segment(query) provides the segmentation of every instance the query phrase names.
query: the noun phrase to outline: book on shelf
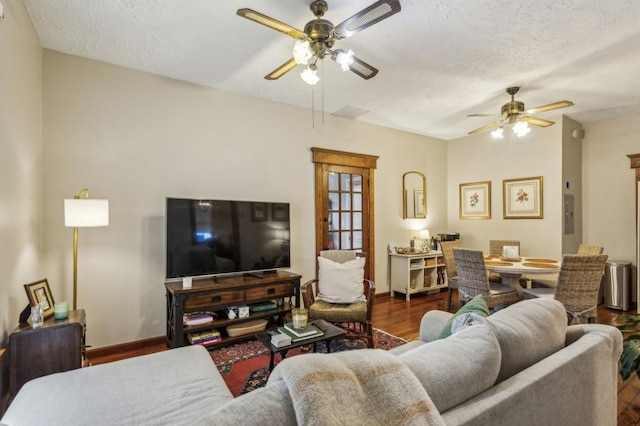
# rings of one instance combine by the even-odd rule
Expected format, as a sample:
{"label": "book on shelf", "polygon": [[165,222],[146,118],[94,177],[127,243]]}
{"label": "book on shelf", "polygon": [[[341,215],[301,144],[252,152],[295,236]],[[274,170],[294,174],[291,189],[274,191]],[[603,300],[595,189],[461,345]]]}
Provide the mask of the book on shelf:
{"label": "book on shelf", "polygon": [[220,332],[214,329],[206,330],[201,332],[187,333],[187,337],[190,343],[195,344],[206,341],[210,341],[216,339],[221,341],[221,336]]}
{"label": "book on shelf", "polygon": [[187,326],[196,325],[206,324],[214,320],[214,316],[210,314],[206,313],[185,313],[183,317],[183,324]]}
{"label": "book on shelf", "polygon": [[201,341],[195,342],[191,344],[195,345],[199,345],[204,346],[221,341],[222,339],[220,336],[219,337]]}
{"label": "book on shelf", "polygon": [[253,305],[251,307],[251,311],[254,312],[258,312],[276,309],[278,304],[271,302],[268,303],[259,304]]}
{"label": "book on shelf", "polygon": [[286,328],[297,337],[302,337],[317,334],[322,332],[318,327],[311,323],[307,323],[306,327],[300,329],[294,328],[292,322],[288,322],[284,324],[285,329]]}

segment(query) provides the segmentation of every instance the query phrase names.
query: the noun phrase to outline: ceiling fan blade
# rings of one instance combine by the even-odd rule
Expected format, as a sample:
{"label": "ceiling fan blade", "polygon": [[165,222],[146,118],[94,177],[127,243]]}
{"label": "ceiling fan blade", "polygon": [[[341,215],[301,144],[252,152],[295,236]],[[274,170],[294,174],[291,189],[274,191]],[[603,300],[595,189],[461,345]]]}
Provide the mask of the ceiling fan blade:
{"label": "ceiling fan blade", "polygon": [[401,8],[399,0],[381,0],[376,2],[347,19],[343,22],[335,27],[334,31],[337,39],[343,39],[349,37],[355,33],[363,30],[374,24],[383,20],[396,13],[400,12]]}
{"label": "ceiling fan blade", "polygon": [[470,134],[474,134],[479,133],[490,128],[498,125],[502,123],[505,120],[500,120],[496,121],[476,129],[469,132],[467,133]]}
{"label": "ceiling fan blade", "polygon": [[306,39],[307,36],[304,32],[272,18],[248,8],[237,9],[237,15],[258,23],[280,32],[297,39]]}
{"label": "ceiling fan blade", "polygon": [[500,117],[503,115],[499,114],[471,114],[466,116],[470,117]]}
{"label": "ceiling fan blade", "polygon": [[279,78],[283,75],[295,68],[297,65],[293,57],[286,62],[264,77],[265,79],[270,80],[275,80]]}
{"label": "ceiling fan blade", "polygon": [[540,127],[547,127],[552,125],[556,123],[553,121],[543,119],[534,117],[521,117],[521,120],[525,121],[532,125],[534,125]]}
{"label": "ceiling fan blade", "polygon": [[373,78],[379,71],[379,70],[354,56],[353,57],[353,63],[349,66],[349,70],[362,78],[366,80]]}
{"label": "ceiling fan blade", "polygon": [[573,106],[573,102],[566,100],[556,102],[549,104],[541,106],[536,107],[525,111],[526,114],[535,114],[547,111]]}

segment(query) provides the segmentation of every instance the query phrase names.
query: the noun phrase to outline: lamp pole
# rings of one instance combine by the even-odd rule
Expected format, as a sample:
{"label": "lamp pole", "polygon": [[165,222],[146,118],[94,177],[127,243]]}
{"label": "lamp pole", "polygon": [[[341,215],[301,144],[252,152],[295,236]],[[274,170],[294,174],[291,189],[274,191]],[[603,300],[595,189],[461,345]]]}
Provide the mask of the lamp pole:
{"label": "lamp pole", "polygon": [[[78,227],[74,227],[73,230],[73,309],[76,310],[77,308],[77,274],[78,252]],[[74,199],[80,199],[83,195],[88,199],[89,193],[89,189],[82,189],[79,193],[74,196]]]}

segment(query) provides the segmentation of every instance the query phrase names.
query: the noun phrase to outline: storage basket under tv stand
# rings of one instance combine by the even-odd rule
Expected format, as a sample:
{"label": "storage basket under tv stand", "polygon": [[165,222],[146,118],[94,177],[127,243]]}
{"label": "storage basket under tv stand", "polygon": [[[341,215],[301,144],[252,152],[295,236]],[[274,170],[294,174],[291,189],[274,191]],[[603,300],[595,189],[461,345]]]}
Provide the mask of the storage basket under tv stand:
{"label": "storage basket under tv stand", "polygon": [[[232,337],[227,335],[226,326],[259,319],[268,319],[267,327],[282,323],[286,314],[294,308],[300,306],[300,275],[284,271],[279,271],[258,277],[249,275],[239,275],[202,279],[193,279],[191,289],[183,289],[182,281],[166,282],[166,331],[167,347],[174,348],[189,345],[188,333],[216,329],[222,334],[222,340],[205,346],[210,349],[228,345],[253,338],[254,333]],[[275,309],[251,313],[247,318],[228,319],[224,312],[224,307],[256,304],[276,300],[283,302]],[[201,312],[212,311],[218,315],[212,322],[194,326],[183,326],[183,319],[184,312]]]}

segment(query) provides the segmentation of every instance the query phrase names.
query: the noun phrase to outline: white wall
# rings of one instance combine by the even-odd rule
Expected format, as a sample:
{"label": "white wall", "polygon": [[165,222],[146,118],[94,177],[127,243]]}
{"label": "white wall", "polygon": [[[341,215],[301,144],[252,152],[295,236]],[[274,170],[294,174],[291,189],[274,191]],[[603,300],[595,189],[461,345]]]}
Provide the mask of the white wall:
{"label": "white wall", "polygon": [[[375,174],[376,220],[376,291],[388,291],[386,246],[390,240],[407,245],[416,228],[446,229],[446,142],[326,115],[324,125],[317,120],[313,129],[309,110],[231,94],[90,60],[45,50],[43,95],[44,121],[45,250],[47,274],[56,285],[56,299],[71,298],[72,266],[72,230],[63,226],[63,200],[88,187],[91,197],[110,199],[110,227],[80,229],[78,285],[78,306],[86,309],[88,317],[88,342],[96,348],[165,334],[164,271],[164,198],[170,196],[291,202],[292,270],[307,280],[315,276],[314,191],[314,169],[309,148],[315,146],[380,156]],[[425,220],[402,221],[401,192],[403,172],[416,169],[428,175],[429,218]]]}
{"label": "white wall", "polygon": [[5,19],[0,20],[0,226],[0,347],[6,346],[8,334],[18,325],[18,314],[29,303],[23,285],[43,278],[40,259],[42,244],[42,172],[41,99],[42,51],[28,15],[20,0],[3,0]]}
{"label": "white wall", "polygon": [[[630,116],[584,124],[585,132],[583,151],[584,222],[583,231],[585,242],[603,246],[610,260],[624,260],[632,262],[636,266],[635,225],[635,170],[630,168],[630,160],[626,155],[640,153],[640,144],[637,136],[640,132],[640,114]],[[636,286],[634,281],[634,299]]]}
{"label": "white wall", "polygon": [[[505,130],[504,139],[498,140],[492,138],[489,131],[448,142],[448,167],[447,171],[448,183],[448,222],[450,232],[460,232],[462,245],[466,247],[488,251],[490,239],[512,239],[521,241],[521,254],[529,256],[541,256],[559,258],[562,253],[562,151],[561,138],[562,132],[561,117],[551,118],[559,124],[544,129],[533,127],[530,133],[524,138],[518,138],[512,135],[510,129]],[[532,177],[543,176],[543,219],[503,219],[503,180]],[[459,184],[480,181],[491,181],[491,193],[492,217],[486,220],[459,220]]]}

